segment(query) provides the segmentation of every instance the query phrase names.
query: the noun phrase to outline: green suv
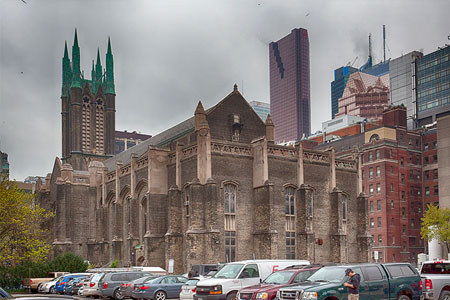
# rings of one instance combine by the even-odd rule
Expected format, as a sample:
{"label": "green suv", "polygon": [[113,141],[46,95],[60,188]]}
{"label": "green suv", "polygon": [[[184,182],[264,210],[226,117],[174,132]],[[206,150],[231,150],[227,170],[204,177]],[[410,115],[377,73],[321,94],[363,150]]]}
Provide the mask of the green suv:
{"label": "green suv", "polygon": [[420,282],[421,278],[417,271],[409,263],[388,263],[384,264],[363,264],[331,266],[326,266],[320,269],[309,277],[305,282],[282,288],[278,291],[277,296],[278,300],[300,300],[304,299],[325,300],[346,300],[348,296],[347,288],[343,284],[349,279],[345,274],[345,270],[349,268],[353,269],[355,273],[359,274],[361,278],[359,290],[359,300],[418,300],[423,299]]}

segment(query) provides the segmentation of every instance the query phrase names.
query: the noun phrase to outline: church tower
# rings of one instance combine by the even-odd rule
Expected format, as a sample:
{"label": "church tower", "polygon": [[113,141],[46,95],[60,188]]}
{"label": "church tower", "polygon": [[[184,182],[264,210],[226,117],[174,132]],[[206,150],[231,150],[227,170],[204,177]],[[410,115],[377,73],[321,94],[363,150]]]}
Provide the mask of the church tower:
{"label": "church tower", "polygon": [[71,164],[74,170],[87,170],[88,163],[92,160],[102,160],[114,155],[115,113],[115,93],[113,63],[113,57],[110,39],[108,39],[108,47],[106,55],[106,70],[102,68],[99,48],[97,52],[96,63],[92,62],[91,80],[85,79],[84,74],[81,70],[80,61],[80,49],[79,44],[76,29],[72,49],[72,61],[70,60],[66,41],[62,63],[62,89],[61,93],[62,109],[62,158],[63,162]]}

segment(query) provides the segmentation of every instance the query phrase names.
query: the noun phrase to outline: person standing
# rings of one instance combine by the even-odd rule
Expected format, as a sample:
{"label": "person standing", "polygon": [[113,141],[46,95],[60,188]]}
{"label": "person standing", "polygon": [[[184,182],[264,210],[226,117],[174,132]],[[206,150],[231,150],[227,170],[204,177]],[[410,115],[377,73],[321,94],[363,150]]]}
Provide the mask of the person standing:
{"label": "person standing", "polygon": [[345,270],[345,275],[349,277],[348,281],[344,283],[344,286],[347,287],[348,293],[348,300],[359,300],[359,293],[360,279],[360,275],[355,273],[351,268],[349,268]]}

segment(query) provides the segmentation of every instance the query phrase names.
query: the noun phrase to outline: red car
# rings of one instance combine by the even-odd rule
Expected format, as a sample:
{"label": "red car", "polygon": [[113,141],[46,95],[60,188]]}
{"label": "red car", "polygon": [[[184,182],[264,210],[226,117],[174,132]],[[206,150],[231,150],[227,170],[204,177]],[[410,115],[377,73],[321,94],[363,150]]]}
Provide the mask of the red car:
{"label": "red car", "polygon": [[266,278],[262,283],[241,289],[237,295],[238,300],[270,300],[275,298],[278,290],[282,287],[297,283],[303,282],[311,275],[323,266],[321,265],[309,265],[307,266],[295,266],[284,269],[273,273]]}

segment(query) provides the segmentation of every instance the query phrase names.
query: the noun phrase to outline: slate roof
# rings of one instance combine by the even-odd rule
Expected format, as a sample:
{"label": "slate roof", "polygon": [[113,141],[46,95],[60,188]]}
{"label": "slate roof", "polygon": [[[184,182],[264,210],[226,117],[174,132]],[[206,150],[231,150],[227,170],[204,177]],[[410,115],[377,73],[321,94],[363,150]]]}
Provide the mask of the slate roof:
{"label": "slate roof", "polygon": [[104,161],[105,167],[111,172],[115,167],[116,162],[121,161],[125,165],[130,163],[132,153],[136,153],[139,157],[143,155],[147,150],[149,146],[161,146],[185,134],[194,130],[194,116],[148,139]]}

